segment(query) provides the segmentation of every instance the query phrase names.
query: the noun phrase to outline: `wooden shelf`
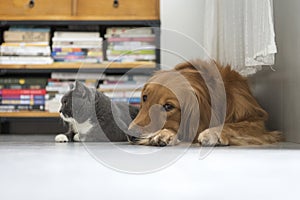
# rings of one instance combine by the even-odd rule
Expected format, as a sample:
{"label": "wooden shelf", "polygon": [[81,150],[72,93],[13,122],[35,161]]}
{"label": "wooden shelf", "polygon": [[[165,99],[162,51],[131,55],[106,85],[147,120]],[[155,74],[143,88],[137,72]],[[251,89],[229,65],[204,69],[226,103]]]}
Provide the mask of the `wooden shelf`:
{"label": "wooden shelf", "polygon": [[102,69],[123,69],[130,68],[128,69],[139,68],[155,68],[156,64],[153,62],[128,62],[124,63],[112,62],[106,62],[98,64],[90,63],[62,63],[56,62],[58,63],[48,64],[28,65],[24,65],[6,64],[2,64],[0,65],[0,69],[40,69],[38,70],[44,69],[48,69],[46,70],[53,69]]}
{"label": "wooden shelf", "polygon": [[60,21],[62,20],[67,21],[110,21],[115,20],[119,21],[138,20],[158,20],[160,19],[159,15],[157,16],[135,16],[131,15],[125,16],[70,16],[56,15],[52,16],[48,15],[32,16],[16,16],[0,15],[0,20],[3,21],[37,21],[35,20]]}
{"label": "wooden shelf", "polygon": [[18,112],[0,112],[0,117],[17,118],[23,118],[21,117],[31,118],[50,117],[56,118],[60,117],[59,113],[51,113],[44,111],[20,111]]}

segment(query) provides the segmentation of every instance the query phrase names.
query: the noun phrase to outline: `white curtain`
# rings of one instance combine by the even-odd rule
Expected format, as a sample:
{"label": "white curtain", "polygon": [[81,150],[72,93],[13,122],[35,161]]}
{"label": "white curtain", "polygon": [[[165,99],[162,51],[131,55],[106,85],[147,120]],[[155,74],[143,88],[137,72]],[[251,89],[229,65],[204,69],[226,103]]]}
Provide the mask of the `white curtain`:
{"label": "white curtain", "polygon": [[202,0],[203,2],[200,12],[203,12],[203,17],[201,21],[203,27],[202,44],[211,58],[215,59],[224,64],[228,64],[232,65],[232,68],[245,76],[256,73],[260,69],[262,65],[273,65],[277,51],[275,39],[273,16],[273,0]]}

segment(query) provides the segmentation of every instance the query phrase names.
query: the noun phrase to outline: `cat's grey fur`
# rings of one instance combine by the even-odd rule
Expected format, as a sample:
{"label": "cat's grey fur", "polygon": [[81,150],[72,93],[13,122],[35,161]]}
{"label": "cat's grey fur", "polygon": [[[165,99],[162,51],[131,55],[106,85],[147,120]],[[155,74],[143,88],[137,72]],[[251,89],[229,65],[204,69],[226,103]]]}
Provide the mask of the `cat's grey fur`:
{"label": "cat's grey fur", "polygon": [[[115,142],[120,141],[126,141],[126,132],[130,123],[136,116],[138,112],[138,108],[125,103],[120,103],[112,102],[109,97],[98,91],[94,88],[89,88],[76,80],[74,88],[64,95],[61,101],[61,105],[60,114],[63,120],[69,124],[69,131],[63,135],[61,134],[56,137],[57,142],[64,142],[78,140],[74,138],[79,135],[80,141],[97,142],[104,142],[111,141]],[[66,140],[57,139],[62,136],[66,136]]]}

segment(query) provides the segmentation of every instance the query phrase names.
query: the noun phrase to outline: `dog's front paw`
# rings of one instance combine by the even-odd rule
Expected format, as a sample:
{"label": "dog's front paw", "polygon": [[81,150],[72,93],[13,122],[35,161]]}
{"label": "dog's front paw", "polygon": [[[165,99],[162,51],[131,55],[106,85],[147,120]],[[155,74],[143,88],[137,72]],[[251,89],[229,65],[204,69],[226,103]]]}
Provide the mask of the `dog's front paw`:
{"label": "dog's front paw", "polygon": [[69,141],[67,136],[64,134],[60,134],[55,137],[55,142],[60,143],[65,143]]}
{"label": "dog's front paw", "polygon": [[221,144],[220,140],[221,130],[218,128],[210,128],[205,130],[199,134],[198,139],[199,144],[203,146],[214,146],[219,145]]}
{"label": "dog's front paw", "polygon": [[173,132],[167,129],[163,129],[158,131],[149,138],[149,145],[155,146],[159,146],[161,147],[171,145],[176,145],[179,141],[176,134]]}

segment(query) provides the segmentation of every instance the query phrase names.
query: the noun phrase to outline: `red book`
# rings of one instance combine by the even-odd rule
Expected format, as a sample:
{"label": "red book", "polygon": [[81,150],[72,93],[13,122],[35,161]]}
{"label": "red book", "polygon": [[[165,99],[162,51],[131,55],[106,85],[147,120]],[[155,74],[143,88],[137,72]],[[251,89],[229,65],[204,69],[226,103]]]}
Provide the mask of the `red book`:
{"label": "red book", "polygon": [[44,89],[2,89],[2,96],[7,96],[5,95],[9,96],[10,94],[10,96],[21,95],[44,95],[46,94],[46,90]]}

